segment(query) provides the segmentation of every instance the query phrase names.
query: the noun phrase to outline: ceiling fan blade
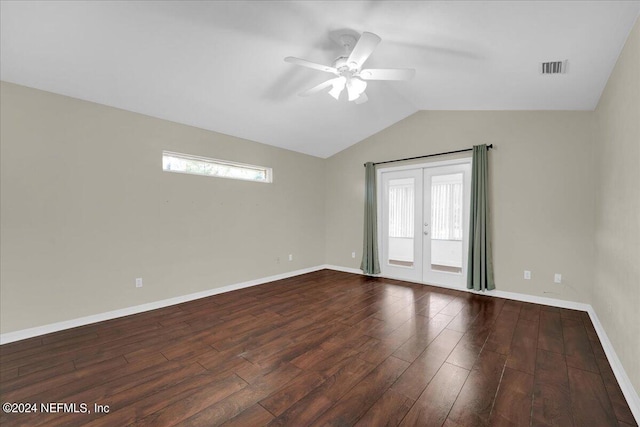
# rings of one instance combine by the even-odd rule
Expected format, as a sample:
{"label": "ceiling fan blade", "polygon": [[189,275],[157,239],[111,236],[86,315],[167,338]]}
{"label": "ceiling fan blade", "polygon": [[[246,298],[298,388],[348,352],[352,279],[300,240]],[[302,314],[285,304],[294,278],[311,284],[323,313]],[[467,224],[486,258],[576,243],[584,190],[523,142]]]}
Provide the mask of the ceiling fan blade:
{"label": "ceiling fan blade", "polygon": [[326,88],[334,85],[341,78],[333,78],[335,79],[330,79],[311,88],[305,91],[300,93],[299,96],[305,97],[313,95],[321,91]]}
{"label": "ceiling fan blade", "polygon": [[408,80],[412,78],[415,74],[415,69],[365,69],[359,72],[359,77],[365,80]]}
{"label": "ceiling fan blade", "polygon": [[354,68],[361,68],[364,63],[369,57],[377,46],[381,41],[380,37],[372,33],[364,32],[359,39],[349,57],[347,61],[347,65],[355,64]]}
{"label": "ceiling fan blade", "polygon": [[366,93],[362,93],[354,102],[356,103],[354,104],[362,104],[368,101],[368,97],[367,97]]}
{"label": "ceiling fan blade", "polygon": [[302,66],[309,68],[327,72],[332,73],[338,75],[338,71],[336,68],[324,65],[311,62],[306,60],[293,57],[286,57],[284,60],[287,62]]}

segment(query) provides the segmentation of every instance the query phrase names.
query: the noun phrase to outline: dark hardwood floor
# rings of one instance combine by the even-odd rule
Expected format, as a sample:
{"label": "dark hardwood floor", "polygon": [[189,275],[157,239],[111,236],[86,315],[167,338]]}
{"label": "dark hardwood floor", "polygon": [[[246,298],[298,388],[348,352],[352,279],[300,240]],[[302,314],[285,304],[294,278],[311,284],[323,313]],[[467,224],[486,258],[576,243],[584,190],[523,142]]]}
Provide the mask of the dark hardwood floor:
{"label": "dark hardwood floor", "polygon": [[[208,426],[304,426],[308,425],[371,426],[622,426],[637,425],[622,394],[587,313],[402,282],[326,270],[127,317],[0,346],[0,393],[2,402],[37,403],[38,413],[0,414],[0,425],[49,426],[195,425]],[[94,404],[108,406],[108,413],[96,413]],[[41,404],[48,404],[53,413],[43,413]],[[77,404],[65,408],[56,403]]]}

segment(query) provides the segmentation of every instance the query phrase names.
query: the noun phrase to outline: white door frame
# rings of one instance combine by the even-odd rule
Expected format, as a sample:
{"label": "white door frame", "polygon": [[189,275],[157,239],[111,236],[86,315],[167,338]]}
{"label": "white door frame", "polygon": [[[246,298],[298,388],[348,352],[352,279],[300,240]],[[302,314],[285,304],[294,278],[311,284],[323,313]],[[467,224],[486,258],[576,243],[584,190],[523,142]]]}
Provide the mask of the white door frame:
{"label": "white door frame", "polygon": [[[424,177],[422,171],[426,169],[446,166],[466,164],[472,165],[472,157],[465,157],[456,159],[407,165],[376,168],[377,196],[377,215],[378,221],[377,225],[378,245],[380,249],[380,254],[381,276],[396,279],[425,284],[423,272],[415,279],[413,278],[399,277],[387,268],[385,272],[384,258],[385,250],[383,244],[383,218],[385,218],[382,208],[384,205],[383,173],[419,169]],[[461,286],[454,286],[436,281],[432,280],[427,284],[431,284],[458,289],[464,288],[466,283],[466,273],[467,267],[463,264],[463,274]],[[463,244],[463,254],[467,253],[464,248],[468,247],[468,237],[466,234]],[[419,227],[414,230],[414,235],[422,235],[422,227]],[[470,205],[466,199],[470,198],[470,194],[465,193],[465,207]],[[465,217],[468,218],[469,212],[465,212]],[[420,239],[420,246],[422,246],[422,239]],[[425,209],[421,206],[421,212]],[[423,224],[421,219],[419,225]],[[465,261],[468,257],[464,256]],[[422,259],[419,263],[423,264]],[[417,217],[422,215],[415,215]]]}
{"label": "white door frame", "polygon": [[[452,165],[443,165],[436,167],[423,169],[424,182],[423,187],[425,190],[423,214],[430,217],[430,213],[427,208],[431,206],[431,192],[426,189],[431,187],[431,179],[435,175],[436,169],[439,169],[438,173],[451,174],[462,173],[463,177],[463,215],[462,219],[465,232],[461,243],[462,247],[462,271],[458,273],[439,271],[430,268],[431,266],[423,262],[423,272],[422,279],[423,283],[462,288],[466,286],[467,271],[468,265],[468,252],[469,238],[468,233],[470,214],[470,195],[471,165],[468,163],[460,163]],[[423,234],[423,259],[432,261],[431,254],[432,235],[430,225],[424,229],[428,234]],[[425,224],[431,222],[431,219],[425,219]]]}
{"label": "white door frame", "polygon": [[[422,281],[423,271],[422,265],[423,261],[423,244],[422,240],[415,237],[422,229],[421,225],[422,221],[423,190],[422,186],[424,181],[422,169],[415,169],[407,170],[387,171],[380,175],[379,187],[381,196],[381,206],[388,206],[388,180],[401,179],[413,179],[414,183],[414,219],[413,223],[414,231],[412,252],[413,252],[413,266],[392,265],[387,263],[388,259],[389,245],[379,245],[381,260],[381,270],[384,266],[385,274],[402,280],[415,281]],[[388,208],[386,211],[379,208],[378,212],[380,220],[378,222],[378,241],[382,242],[381,235],[388,236],[389,216]]]}

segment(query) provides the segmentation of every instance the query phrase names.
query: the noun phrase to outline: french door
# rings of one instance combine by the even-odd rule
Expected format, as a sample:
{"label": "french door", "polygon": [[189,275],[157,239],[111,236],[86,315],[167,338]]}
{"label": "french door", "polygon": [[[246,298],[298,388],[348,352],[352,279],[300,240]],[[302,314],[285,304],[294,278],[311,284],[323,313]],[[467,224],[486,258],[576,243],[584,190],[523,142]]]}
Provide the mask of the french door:
{"label": "french door", "polygon": [[380,210],[379,234],[381,253],[381,269],[384,276],[424,283],[453,287],[462,287],[466,285],[471,165],[469,159],[462,162],[445,162],[408,168],[383,169],[379,171],[379,190]]}

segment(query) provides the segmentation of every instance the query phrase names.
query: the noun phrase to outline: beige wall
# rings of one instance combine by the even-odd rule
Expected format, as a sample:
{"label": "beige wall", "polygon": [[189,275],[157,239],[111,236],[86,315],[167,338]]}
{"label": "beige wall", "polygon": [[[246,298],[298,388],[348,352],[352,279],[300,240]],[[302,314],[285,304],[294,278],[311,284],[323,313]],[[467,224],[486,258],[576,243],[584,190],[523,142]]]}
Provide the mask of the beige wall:
{"label": "beige wall", "polygon": [[[327,264],[358,268],[362,251],[364,162],[388,160],[466,148],[482,143],[493,144],[497,148],[489,153],[494,245],[494,261],[496,286],[499,290],[590,303],[592,286],[594,208],[592,159],[593,139],[593,112],[485,112],[421,111],[328,159],[327,164]],[[553,284],[553,273],[562,273],[563,285]],[[532,280],[523,280],[524,269],[532,270]],[[355,249],[357,253],[356,260],[350,257]]]}
{"label": "beige wall", "polygon": [[[7,83],[1,83],[1,252],[0,324],[3,333],[164,299],[317,265],[324,263],[324,160],[212,132]],[[168,173],[161,170],[161,150],[170,150],[273,167],[273,185]],[[144,287],[136,290],[134,283],[136,277],[144,278]],[[286,256],[292,252],[295,261],[288,262]]]}
{"label": "beige wall", "polygon": [[597,172],[596,189],[597,203],[595,231],[596,261],[593,306],[637,391],[640,390],[640,283],[640,22],[636,22],[604,91],[595,113],[598,133],[595,155]]}

